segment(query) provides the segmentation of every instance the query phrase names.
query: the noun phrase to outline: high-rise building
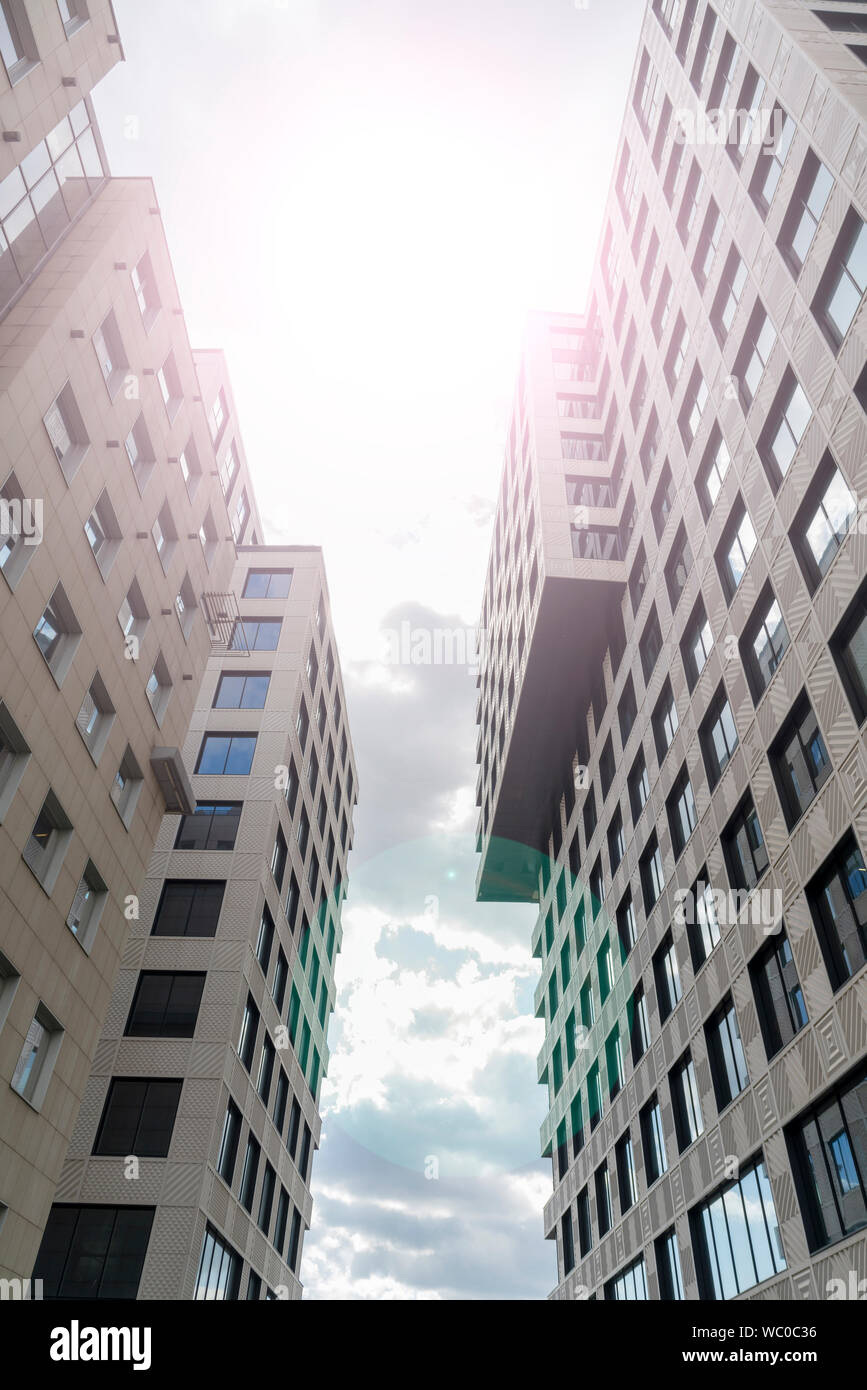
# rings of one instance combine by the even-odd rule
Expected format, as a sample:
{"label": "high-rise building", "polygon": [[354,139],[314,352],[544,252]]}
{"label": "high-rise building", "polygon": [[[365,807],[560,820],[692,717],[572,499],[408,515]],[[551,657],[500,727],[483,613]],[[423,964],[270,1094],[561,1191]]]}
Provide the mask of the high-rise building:
{"label": "high-rise building", "polygon": [[[129,1293],[129,1261],[142,1242],[143,1217],[126,1218],[121,1206],[158,1210],[142,1296],[191,1297],[201,1251],[199,1218],[222,1232],[226,1222],[208,1164],[211,1127],[226,1116],[221,1077],[263,1145],[262,1181],[275,1172],[274,1220],[288,1223],[280,1255],[262,1253],[239,1222],[228,1231],[267,1286],[297,1294],[300,1242],[310,1214],[309,1162],[320,1133],[316,1097],[323,1069],[356,783],[320,553],[272,551],[266,546],[223,355],[190,346],[152,181],[111,178],[90,102],[90,88],[122,56],[111,4],[92,0],[0,0],[0,854],[0,1277],[28,1278],[41,1246],[56,1284],[85,1296]],[[271,1152],[281,1137],[259,1117],[256,1086],[245,1092],[227,1059],[236,993],[245,986],[269,1031],[280,990],[284,970],[288,1036],[261,1038],[298,1139],[286,1157]],[[93,1106],[113,1096],[94,1151],[105,1155],[120,1114],[130,1115],[146,1053],[145,1097],[128,1156],[141,1161],[142,1178],[113,1187],[112,1164],[89,1156]],[[270,909],[254,905],[278,832],[276,799],[281,801],[294,938],[272,881],[263,890]],[[245,816],[215,807],[201,849],[211,851],[229,828],[246,853],[170,851],[181,815],[193,846],[208,819],[196,795],[249,806]],[[269,981],[250,977],[249,915],[258,909],[273,916],[274,944]],[[160,986],[136,993],[137,1026],[124,1032],[140,974],[162,980],[189,975],[167,1001],[159,1042],[145,1043]],[[154,1165],[156,1130],[168,1123],[166,1076],[179,1091],[171,1161]],[[296,779],[297,827],[275,791],[275,766],[287,757]],[[233,708],[231,669],[256,692],[271,684],[265,708],[246,696]],[[89,1275],[102,1240],[111,1252],[112,1284]],[[197,748],[205,737],[205,763],[227,746],[227,768],[207,774]],[[72,1231],[64,1199],[73,1194],[82,1210]],[[305,711],[290,757],[286,744],[298,709]],[[242,775],[243,757],[255,743],[254,778]],[[191,1281],[183,1240],[197,1244]],[[195,1014],[200,1031],[181,1043]]]}
{"label": "high-rise building", "polygon": [[183,749],[196,800],[194,814],[165,816],[158,838],[36,1267],[46,1297],[184,1299],[300,1297],[300,1248],[311,1214],[310,1172],[320,1127],[317,1100],[328,1058],[327,1041],[357,783],[321,552],[307,547],[240,547],[230,588],[240,596],[241,627],[210,660]]}
{"label": "high-rise building", "polygon": [[482,612],[486,640],[479,695],[479,897],[538,903],[532,948],[543,966],[535,1003],[546,1030],[538,1071],[550,1099],[541,1139],[555,1179],[543,1226],[558,1248],[557,1299],[841,1298],[867,1267],[867,532],[860,501],[867,481],[867,138],[867,50],[862,9],[744,1],[654,0],[645,17],[586,314],[534,316],[518,383]]}

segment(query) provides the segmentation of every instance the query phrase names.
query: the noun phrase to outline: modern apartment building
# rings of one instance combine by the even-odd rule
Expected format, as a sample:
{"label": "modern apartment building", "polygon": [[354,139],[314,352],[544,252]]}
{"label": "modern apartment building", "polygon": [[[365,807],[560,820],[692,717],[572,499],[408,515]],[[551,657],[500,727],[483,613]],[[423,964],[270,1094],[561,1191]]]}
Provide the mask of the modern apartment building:
{"label": "modern apartment building", "polygon": [[867,481],[867,154],[864,8],[750,1],[654,0],[645,17],[586,315],[538,315],[531,322],[515,400],[482,612],[486,656],[479,679],[479,897],[539,904],[532,945],[543,966],[535,1004],[547,1030],[538,1070],[550,1098],[541,1144],[553,1163],[554,1191],[543,1218],[558,1255],[557,1299],[850,1298],[867,1269],[867,532],[861,500]]}
{"label": "modern apartment building", "polygon": [[238,430],[220,355],[191,353],[156,199],[150,180],[110,180],[89,103],[89,87],[121,56],[110,4],[1,2],[0,7],[0,624],[0,1251],[0,1274],[30,1275],[108,1010],[134,909],[165,812],[195,809],[181,754],[208,659],[233,610],[231,584],[237,545],[256,543],[263,534],[241,447],[227,463]]}
{"label": "modern apartment building", "polygon": [[241,618],[224,651],[211,656],[183,749],[196,801],[194,814],[165,816],[151,863],[36,1267],[46,1297],[173,1299],[300,1298],[300,1247],[311,1215],[310,1171],[319,1136],[318,1094],[328,1059],[327,1040],[357,785],[321,551],[307,547],[240,547],[230,589],[239,595]]}

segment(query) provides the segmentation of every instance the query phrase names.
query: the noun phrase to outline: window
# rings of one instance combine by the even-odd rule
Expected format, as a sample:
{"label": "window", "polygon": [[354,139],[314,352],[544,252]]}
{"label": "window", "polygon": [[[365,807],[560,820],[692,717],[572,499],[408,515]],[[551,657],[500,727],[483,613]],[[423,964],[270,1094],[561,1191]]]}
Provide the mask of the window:
{"label": "window", "polygon": [[641,747],[631,769],[628,780],[628,787],[633,824],[637,824],[638,820],[649,797],[649,780],[643,751]]}
{"label": "window", "polygon": [[212,513],[209,507],[199,532],[199,537],[206,565],[209,570],[218,549],[219,539]]}
{"label": "window", "polygon": [[175,610],[185,641],[188,641],[192,631],[198,606],[194,589],[188,571],[175,598]]}
{"label": "window", "polygon": [[23,1046],[11,1078],[12,1089],[35,1109],[40,1109],[46,1095],[63,1037],[63,1028],[44,1005],[40,1003],[28,1029]]}
{"label": "window", "polygon": [[653,0],[653,10],[668,38],[672,39],[674,31],[683,11],[683,0]]}
{"label": "window", "polygon": [[194,439],[192,435],[178,457],[178,461],[186,487],[188,495],[191,500],[195,498],[202,475],[202,467],[199,453]]}
{"label": "window", "polygon": [[624,748],[637,718],[637,704],[631,675],[627,677],[622,696],[618,706],[618,718],[622,744]]}
{"label": "window", "polygon": [[0,823],[6,814],[18,789],[29,759],[31,751],[6,705],[0,700]]}
{"label": "window", "polygon": [[679,1252],[675,1228],[672,1227],[655,1241],[656,1263],[660,1289],[660,1299],[667,1301],[681,1301],[685,1297]]}
{"label": "window", "polygon": [[757,303],[745,330],[744,338],[734,363],[734,371],[743,407],[746,412],[755,398],[777,338],[776,330],[761,304]]}
{"label": "window", "polygon": [[799,699],[779,734],[769,749],[769,756],[788,829],[792,829],[810,805],[832,770],[831,761],[814,713],[805,692]]}
{"label": "window", "polygon": [[155,520],[151,532],[163,571],[167,575],[177,545],[178,533],[167,502],[162,507]]}
{"label": "window", "polygon": [[246,776],[250,774],[256,745],[256,736],[245,734],[206,734],[203,740],[195,770],[200,775],[239,775]]}
{"label": "window", "polygon": [[608,828],[608,848],[612,879],[615,874],[625,854],[625,841],[622,816],[619,806]]}
{"label": "window", "polygon": [[164,658],[160,652],[157,658],[150,676],[146,684],[145,691],[149,703],[158,726],[162,725],[171,696],[173,685],[170,673]]}
{"label": "window", "polygon": [[681,523],[674,541],[665,570],[666,582],[672,613],[676,611],[680,598],[684,591],[693,562],[691,551],[687,540],[685,526]]}
{"label": "window", "polygon": [[785,1270],[786,1266],[773,1197],[764,1163],[760,1158],[739,1177],[724,1185],[709,1199],[697,1207],[690,1217],[699,1281],[700,1296],[705,1299],[728,1300]]}
{"label": "window", "polygon": [[750,975],[766,1052],[769,1060],[803,1028],[808,1021],[803,993],[787,936],[781,928],[779,935],[769,940],[750,964]]}
{"label": "window", "polygon": [[14,85],[39,59],[26,10],[19,0],[3,0],[0,10],[0,52],[6,69],[10,84]]}
{"label": "window", "polygon": [[242,1262],[241,1258],[209,1224],[205,1234],[194,1294],[194,1301],[234,1301],[238,1299]]}
{"label": "window", "polygon": [[250,618],[237,622],[233,634],[231,649],[245,651],[277,651],[282,624],[280,620]]}
{"label": "window", "polygon": [[288,854],[288,847],[282,829],[278,826],[271,862],[271,872],[278,890],[282,890]]}
{"label": "window", "polygon": [[725,858],[732,887],[741,892],[751,892],[767,869],[769,860],[759,821],[752,798],[749,794],[723,830],[722,841]]}
{"label": "window", "polygon": [[107,577],[116,556],[122,536],[117,518],[108,496],[107,490],[103,490],[92,513],[85,523],[85,533],[103,578]]}
{"label": "window", "polygon": [[287,1254],[287,1262],[294,1274],[297,1267],[300,1247],[301,1227],[301,1214],[296,1207],[293,1211],[290,1232],[289,1246]]}
{"label": "window", "polygon": [[72,836],[72,825],[54,793],[49,791],[36,820],[22,854],[23,859],[45,891],[50,896],[56,884],[60,869]]}
{"label": "window", "polygon": [[269,909],[265,905],[261,917],[255,952],[257,960],[264,975],[267,975],[273,943],[274,933],[274,923]]}
{"label": "window", "polygon": [[715,200],[711,196],[702,227],[692,264],[695,277],[699,287],[703,290],[712,271],[725,227],[724,220]]}
{"label": "window", "polygon": [[641,1058],[646,1052],[650,1043],[650,1032],[646,998],[643,986],[640,982],[632,995],[628,1007],[627,1015],[630,1021],[630,1035],[633,1065],[637,1065]]}
{"label": "window", "polygon": [[43,1281],[43,1297],[50,1299],[91,1300],[134,1300],[137,1296],[154,1215],[154,1208],[129,1206],[75,1206],[54,1204],[51,1208],[34,1270],[34,1278]]}
{"label": "window", "polygon": [[[761,104],[766,88],[765,82],[753,68],[752,64],[748,64],[737,104],[739,118],[733,131],[730,130],[726,146],[729,156],[734,164],[739,167],[742,163],[750,143],[754,145],[766,140],[768,131],[763,128],[763,120],[755,120],[759,115],[763,117],[766,113],[761,111]],[[778,119],[782,121],[782,112],[777,108],[779,115]]]}
{"label": "window", "polygon": [[225,882],[202,880],[170,880],[165,882],[156,913],[152,934],[156,936],[191,937],[215,937],[225,889]]}
{"label": "window", "polygon": [[718,341],[722,347],[725,342],[732,327],[748,276],[747,268],[736,247],[732,246],[725,263],[721,277],[719,287],[711,308],[710,319]]}
{"label": "window", "polygon": [[652,505],[651,510],[657,540],[660,540],[672,511],[676,496],[670,466],[666,463],[662,472]]}
{"label": "window", "polygon": [[815,1251],[867,1226],[867,1149],[864,1120],[867,1109],[867,1069],[861,1066],[821,1101],[799,1117],[786,1133],[810,1250]]}
{"label": "window", "polygon": [[272,985],[272,996],[278,1011],[282,1010],[285,991],[288,975],[288,963],[281,947],[278,954]]}
{"label": "window", "polygon": [[721,684],[699,729],[700,742],[710,788],[714,789],[728,764],[738,744],[738,735],[725,687]]}
{"label": "window", "polygon": [[749,1085],[749,1077],[735,1010],[732,1000],[730,995],[705,1024],[705,1034],[718,1111],[722,1111]]}
{"label": "window", "polygon": [[837,990],[867,962],[867,873],[861,853],[851,832],[828,859],[807,887],[807,895],[832,987]]}
{"label": "window", "polygon": [[67,482],[71,481],[88,451],[90,442],[78,405],[71,387],[67,381],[44,417],[44,424],[53,449]]}
{"label": "window", "polygon": [[667,1158],[665,1148],[661,1111],[656,1092],[640,1112],[640,1124],[647,1183],[649,1187],[667,1171]]}
{"label": "window", "polygon": [[265,672],[257,672],[246,674],[223,673],[220,677],[214,699],[213,707],[217,709],[261,709],[265,707],[270,681],[270,674]]}
{"label": "window", "polygon": [[719,495],[731,461],[731,456],[718,425],[714,425],[699,476],[698,490],[700,502],[706,519],[710,516],[711,511]]}
{"label": "window", "polygon": [[157,380],[169,420],[173,421],[183,401],[183,388],[174,353],[170,352],[164,363],[157,371]]}
{"label": "window", "polygon": [[686,915],[689,942],[695,971],[699,969],[709,957],[720,940],[720,930],[713,889],[707,881],[707,865],[700,872],[688,895]]}
{"label": "window", "polygon": [[716,555],[717,566],[723,588],[730,604],[734,597],[757,545],[757,537],[749,514],[742,499],[738,497],[735,503]]}
{"label": "window", "polygon": [[684,638],[681,644],[681,651],[690,691],[694,690],[696,684],[709,658],[713,645],[713,634],[701,599],[699,599],[689,621]]}
{"label": "window", "polygon": [[76,720],[76,726],[96,765],[98,763],[117,714],[100,675],[97,672],[85,696]]}
{"label": "window", "polygon": [[[133,289],[146,330],[149,332],[160,312],[161,304],[150,254],[145,253],[136,265],[131,273]],[[61,6],[68,1],[61,0]]]}
{"label": "window", "polygon": [[790,204],[781,228],[778,243],[795,276],[799,275],[810,249],[834,184],[833,176],[811,149],[807,154]]}
{"label": "window", "polygon": [[212,439],[216,446],[223,433],[228,419],[229,409],[225,389],[220,387],[211,409],[209,420]]}
{"label": "window", "polygon": [[146,971],[140,973],[125,1031],[125,1036],[193,1038],[206,976],[204,972],[158,972]]}
{"label": "window", "polygon": [[638,1189],[632,1142],[630,1133],[628,1129],[615,1146],[615,1154],[621,1214],[625,1214],[637,1201]]}
{"label": "window", "polygon": [[667,267],[663,273],[651,322],[652,327],[657,344],[660,343],[668,322],[674,297],[674,288],[672,278]]}
{"label": "window", "polygon": [[652,724],[657,754],[660,766],[664,760],[678,730],[679,724],[676,704],[669,679],[667,677],[654,710]]}
{"label": "window", "polygon": [[133,638],[140,643],[146,632],[150,620],[148,611],[138,582],[134,580],[129,589],[118,612],[118,621],[126,639]]}
{"label": "window", "polygon": [[653,966],[661,1023],[668,1018],[682,997],[683,993],[676,950],[674,945],[672,931],[669,930],[653,956]]}
{"label": "window", "polygon": [[38,504],[30,499],[25,499],[15,472],[9,474],[0,491],[0,570],[13,593],[43,538],[41,515]]}
{"label": "window", "polygon": [[81,943],[85,950],[89,950],[91,945],[108,899],[108,891],[107,886],[92,861],[88,860],[70,909],[67,915],[66,924]]}
{"label": "window", "polygon": [[665,376],[671,393],[673,393],[682,373],[689,347],[689,333],[683,314],[679,313],[664,366]]}
{"label": "window", "polygon": [[675,1126],[679,1149],[681,1154],[703,1133],[704,1127],[701,1111],[698,1086],[691,1054],[687,1051],[670,1073],[669,1080],[674,1112]]}
{"label": "window", "polygon": [[631,888],[627,890],[618,907],[616,917],[618,934],[621,946],[621,955],[624,960],[636,943],[637,937],[637,930]]}
{"label": "window", "polygon": [[183,850],[207,850],[226,851],[234,849],[243,805],[241,802],[197,802],[195,814],[182,816],[175,842],[175,848]]}
{"label": "window", "polygon": [[579,1194],[576,1205],[580,1255],[583,1259],[590,1251],[592,1247],[592,1231],[589,1194],[588,1188],[585,1186]]}
{"label": "window", "polygon": [[247,573],[243,594],[244,598],[257,598],[273,600],[284,599],[289,596],[293,574],[292,569],[277,570],[273,571],[258,569],[250,569]]}
{"label": "window", "polygon": [[828,570],[858,514],[856,499],[830,455],[826,454],[814,481],[808,490],[803,504],[796,517],[791,533],[792,543],[808,588],[811,594],[815,592]]}
{"label": "window", "polygon": [[862,724],[867,715],[867,583],[859,590],[832,638],[830,644],[842,682],[857,722]]}
{"label": "window", "polygon": [[639,650],[645,684],[649,681],[662,650],[662,635],[656,610],[655,605],[651,611],[639,643]]}
{"label": "window", "polygon": [[100,368],[111,399],[115,398],[123,383],[129,370],[129,363],[120,334],[115,314],[112,309],[108,314],[94,335],[93,342]]}
{"label": "window", "polygon": [[650,575],[644,544],[641,542],[636,553],[636,558],[629,576],[629,589],[634,614],[637,614],[643,596],[646,591]]}
{"label": "window", "polygon": [[766,217],[781,177],[785,163],[795,132],[795,124],[779,105],[775,103],[768,127],[764,134],[754,172],[750,184],[750,195],[762,216]]}
{"label": "window", "polygon": [[688,451],[695,439],[700,427],[709,394],[708,388],[700,368],[696,363],[691,375],[684,397],[678,420],[679,427],[684,448]]}
{"label": "window", "polygon": [[237,1051],[240,1059],[245,1068],[249,1072],[253,1061],[260,1018],[259,1011],[251,995],[248,993],[242,1020]]}
{"label": "window", "polygon": [[228,1103],[222,1131],[217,1161],[217,1172],[230,1187],[234,1176],[241,1129],[241,1112],[231,1098]]}
{"label": "window", "polygon": [[666,803],[667,814],[676,858],[680,856],[697,825],[697,813],[695,801],[687,766],[684,764],[673,786]]}
{"label": "window", "polygon": [[564,1277],[571,1273],[575,1263],[574,1244],[571,1210],[566,1210],[561,1219],[561,1243],[563,1262]]}
{"label": "window", "polygon": [[116,1078],[111,1083],[93,1149],[94,1154],[105,1156],[167,1157],[183,1084],[180,1080]]}
{"label": "window", "polygon": [[143,773],[129,745],[127,745],[125,752],[114,778],[111,793],[111,799],[125,827],[129,830],[144,782]]}
{"label": "window", "polygon": [[263,1045],[256,1085],[257,1092],[267,1108],[273,1074],[275,1055],[275,1048],[269,1037],[266,1036],[263,1041]]}
{"label": "window", "polygon": [[58,584],[34,630],[34,638],[57,685],[61,686],[68,672],[81,639],[82,632],[62,585]]}
{"label": "window", "polygon": [[754,702],[758,703],[777,669],[790,643],[789,635],[778,603],[770,586],[766,585],[740,642],[741,657],[747,676]]}
{"label": "window", "polygon": [[867,283],[867,228],[855,211],[851,208],[833,248],[829,262],[811,306],[818,323],[833,350],[838,352],[858,311]]}
{"label": "window", "polygon": [[609,1173],[607,1163],[603,1162],[596,1171],[594,1177],[597,1211],[597,1223],[600,1239],[605,1236],[612,1226],[612,1210]]}
{"label": "window", "polygon": [[787,473],[812,417],[812,408],[806,395],[791,369],[787,368],[758,442],[758,450],[773,490],[777,490],[782,479]]}
{"label": "window", "polygon": [[246,490],[242,490],[236,504],[235,509],[231,516],[231,525],[233,537],[236,543],[240,542],[250,511],[249,501]]}
{"label": "window", "polygon": [[645,912],[649,914],[659,897],[664,887],[665,881],[661,854],[656,835],[654,834],[642,854],[639,864],[645,907]]}

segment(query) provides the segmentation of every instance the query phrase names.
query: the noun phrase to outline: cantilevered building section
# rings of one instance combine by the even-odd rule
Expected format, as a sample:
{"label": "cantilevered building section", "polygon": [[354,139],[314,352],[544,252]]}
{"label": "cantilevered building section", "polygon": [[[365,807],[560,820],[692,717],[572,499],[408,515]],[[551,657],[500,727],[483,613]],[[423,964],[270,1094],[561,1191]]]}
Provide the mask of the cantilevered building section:
{"label": "cantilevered building section", "polygon": [[[867,230],[864,28],[821,6],[657,0],[645,20],[586,317],[541,314],[532,320],[518,386],[482,613],[487,638],[479,701],[480,897],[539,901],[533,947],[543,966],[535,1004],[547,1030],[538,1070],[551,1104],[541,1137],[555,1177],[544,1230],[558,1245],[558,1298],[822,1298],[846,1296],[851,1271],[867,1274],[867,742],[867,541],[859,501],[867,484]],[[723,139],[706,138],[706,111],[738,111]]]}
{"label": "cantilevered building section", "polygon": [[[311,1215],[310,1175],[321,1126],[317,1102],[328,1059],[327,1043],[357,783],[321,552],[316,548],[242,546],[229,587],[239,596],[240,618],[225,649],[212,655],[184,745],[184,761],[195,798],[195,814],[165,816],[143,891],[36,1268],[47,1297],[174,1299],[300,1298],[301,1243]],[[83,1274],[80,1251],[96,1252]]]}

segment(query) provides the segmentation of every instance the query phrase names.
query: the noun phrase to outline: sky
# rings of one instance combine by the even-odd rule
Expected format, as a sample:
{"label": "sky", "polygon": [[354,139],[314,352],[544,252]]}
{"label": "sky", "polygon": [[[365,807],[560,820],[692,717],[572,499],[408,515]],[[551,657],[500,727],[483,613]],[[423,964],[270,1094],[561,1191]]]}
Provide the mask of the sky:
{"label": "sky", "polygon": [[[360,785],[328,1076],[322,1087],[323,1139],[313,1167],[314,1214],[301,1265],[306,1298],[318,1299],[543,1299],[557,1282],[554,1246],[543,1238],[542,1208],[551,1191],[551,1163],[538,1157],[546,1097],[535,1076],[544,1027],[531,1008],[539,968],[529,954],[532,908],[475,903],[475,675],[470,634],[477,624],[524,322],[531,309],[583,310],[645,3],[639,0],[114,0],[126,58],[97,89],[95,103],[113,174],[154,177],[192,344],[224,349],[268,542],[323,545]],[[456,634],[452,663],[415,660],[434,633]]]}

